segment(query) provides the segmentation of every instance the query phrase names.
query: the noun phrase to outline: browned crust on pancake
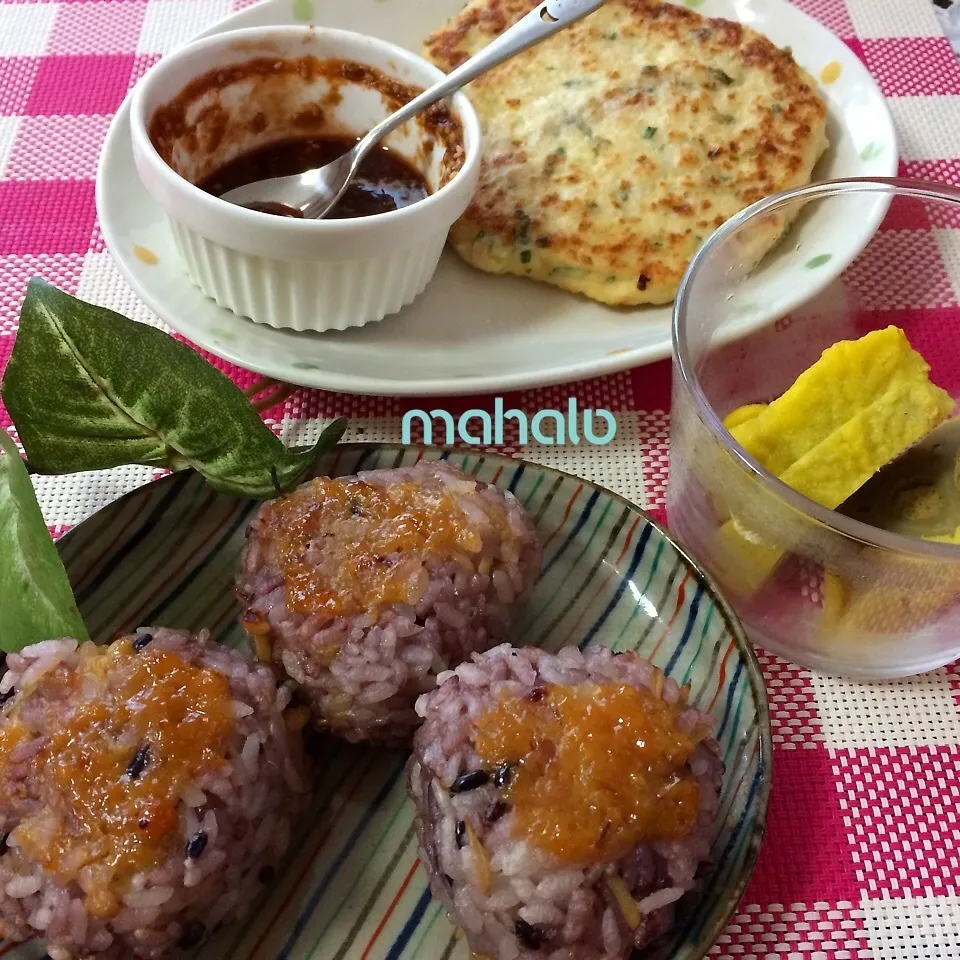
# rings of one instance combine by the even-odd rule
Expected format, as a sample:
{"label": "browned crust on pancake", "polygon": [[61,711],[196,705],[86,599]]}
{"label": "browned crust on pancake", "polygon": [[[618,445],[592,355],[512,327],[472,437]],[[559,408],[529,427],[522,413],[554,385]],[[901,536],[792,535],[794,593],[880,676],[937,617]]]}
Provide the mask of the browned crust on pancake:
{"label": "browned crust on pancake", "polygon": [[[768,110],[751,108],[749,133],[716,130],[712,142],[692,142],[684,129],[661,131],[680,152],[675,165],[657,183],[644,212],[665,224],[657,238],[638,230],[611,231],[609,216],[601,226],[586,190],[578,194],[568,189],[585,180],[594,185],[598,172],[570,162],[563,156],[548,157],[538,181],[538,201],[521,210],[504,171],[528,162],[527,145],[518,139],[486,153],[478,191],[463,220],[454,228],[452,239],[461,254],[479,233],[497,237],[506,246],[517,246],[525,233],[533,242],[527,265],[537,258],[620,274],[628,270],[636,279],[636,295],[628,300],[621,291],[607,302],[665,302],[672,298],[687,263],[703,239],[732,214],[771,193],[808,181],[812,164],[811,143],[822,137],[827,110],[811,78],[800,69],[790,54],[742,24],[720,19],[707,19],[683,6],[646,0],[609,0],[607,7],[619,7],[625,26],[658,43],[682,42],[685,51],[696,50],[698,64],[684,63],[681,69],[723,73],[709,64],[733,64],[745,73],[760,74],[773,104]],[[536,6],[535,0],[488,0],[484,6],[470,6],[426,42],[426,55],[443,69],[450,70]],[[662,96],[664,87],[656,87],[651,96],[639,91],[625,99],[623,90],[635,79],[601,65],[609,81],[594,106],[599,116],[606,105],[621,112],[635,109],[638,118]],[[683,119],[714,108],[726,96],[734,104],[734,87],[725,95],[723,76],[712,85],[708,76],[706,82],[675,98],[672,114]],[[644,153],[634,159],[637,180],[656,176],[657,165]],[[496,89],[498,70],[475,82],[476,91]],[[660,69],[651,79],[666,85],[680,77]],[[575,279],[548,280],[570,290],[584,289]],[[499,110],[521,110],[521,100],[502,99]],[[553,213],[563,214],[564,230],[549,222]],[[501,272],[532,273],[512,265]],[[586,30],[589,17],[569,30]],[[603,183],[614,192],[618,185]]]}

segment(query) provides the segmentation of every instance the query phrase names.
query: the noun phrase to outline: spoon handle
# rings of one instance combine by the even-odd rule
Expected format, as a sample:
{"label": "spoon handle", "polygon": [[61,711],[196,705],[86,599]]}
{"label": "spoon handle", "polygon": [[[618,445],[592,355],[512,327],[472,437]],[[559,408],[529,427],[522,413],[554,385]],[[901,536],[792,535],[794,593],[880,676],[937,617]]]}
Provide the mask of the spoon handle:
{"label": "spoon handle", "polygon": [[358,153],[363,153],[396,128],[435,103],[447,97],[489,70],[597,10],[607,0],[545,0],[475,55],[448,74],[445,78],[426,90],[371,130],[363,139],[356,149]]}

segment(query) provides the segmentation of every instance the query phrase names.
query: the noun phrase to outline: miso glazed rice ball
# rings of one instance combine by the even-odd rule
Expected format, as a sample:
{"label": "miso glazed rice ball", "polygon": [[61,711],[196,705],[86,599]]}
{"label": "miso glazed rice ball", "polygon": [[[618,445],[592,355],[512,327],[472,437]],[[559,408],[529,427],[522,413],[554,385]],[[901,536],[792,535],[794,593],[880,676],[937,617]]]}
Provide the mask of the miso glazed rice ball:
{"label": "miso glazed rice ball", "polygon": [[672,926],[676,902],[694,886],[698,865],[707,857],[723,771],[709,716],[685,705],[688,691],[639,656],[598,647],[582,652],[572,647],[553,655],[534,648],[515,649],[503,644],[440,676],[438,688],[419,699],[416,710],[425,720],[416,734],[407,779],[416,808],[421,858],[430,873],[432,891],[465,934],[474,953],[496,960],[624,960],[634,948],[647,947]]}
{"label": "miso glazed rice ball", "polygon": [[379,470],[346,477],[317,479],[263,506],[251,526],[237,587],[245,609],[244,622],[262,659],[273,659],[298,683],[319,725],[349,740],[406,745],[419,721],[413,708],[418,695],[432,688],[440,672],[503,640],[516,602],[538,574],[540,549],[532,523],[515,497],[467,476],[441,461],[406,468]]}
{"label": "miso glazed rice ball", "polygon": [[271,670],[208,642],[205,636],[160,629],[144,630],[103,647],[68,639],[46,641],[9,656],[0,688],[5,701],[0,716],[0,920],[3,938],[19,942],[36,935],[45,940],[51,960],[78,958],[158,958],[179,947],[192,948],[223,921],[235,917],[264,886],[288,843],[290,824],[306,791],[297,736],[287,729],[283,711],[291,691],[277,687]]}

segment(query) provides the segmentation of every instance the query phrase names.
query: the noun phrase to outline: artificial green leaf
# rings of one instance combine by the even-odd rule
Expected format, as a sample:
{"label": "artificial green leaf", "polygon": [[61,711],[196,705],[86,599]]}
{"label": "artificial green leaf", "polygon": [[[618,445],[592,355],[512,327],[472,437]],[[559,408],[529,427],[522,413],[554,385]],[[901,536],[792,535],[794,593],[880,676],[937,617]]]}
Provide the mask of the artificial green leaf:
{"label": "artificial green leaf", "polygon": [[0,428],[0,535],[0,598],[0,649],[6,652],[15,652],[30,644],[44,640],[71,637],[81,641],[89,638],[78,610],[67,575],[43,518],[31,480],[15,444],[6,432]]}
{"label": "artificial green leaf", "polygon": [[277,486],[289,490],[307,476],[317,456],[340,438],[328,430],[314,448],[289,451],[262,420],[240,388],[188,346],[155,329],[69,295],[36,278],[30,283],[21,311],[17,337],[0,392],[19,433],[31,471],[59,474],[137,464],[173,469],[195,468],[216,490],[233,495],[260,499],[276,496]]}

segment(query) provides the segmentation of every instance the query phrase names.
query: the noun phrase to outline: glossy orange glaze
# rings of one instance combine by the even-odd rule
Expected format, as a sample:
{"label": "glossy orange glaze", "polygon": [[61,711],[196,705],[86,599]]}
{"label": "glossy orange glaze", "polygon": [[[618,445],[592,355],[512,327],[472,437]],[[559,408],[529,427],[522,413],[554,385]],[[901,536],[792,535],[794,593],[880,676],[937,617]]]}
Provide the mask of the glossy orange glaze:
{"label": "glossy orange glaze", "polygon": [[[23,821],[14,833],[22,852],[63,881],[77,880],[88,895],[88,909],[95,915],[107,917],[118,911],[122,885],[134,872],[150,868],[168,855],[178,834],[177,805],[186,784],[203,772],[221,767],[224,742],[234,725],[233,702],[227,680],[221,674],[190,665],[170,654],[148,648],[135,653],[126,639],[85,661],[77,671],[68,675],[74,707],[58,725],[33,766],[45,811]],[[149,754],[139,777],[127,772],[139,746],[149,745]],[[82,695],[86,685],[99,691],[92,697]],[[98,682],[109,672],[110,683],[105,689]]]}
{"label": "glossy orange glaze", "polygon": [[681,838],[690,832],[697,812],[700,787],[685,768],[697,742],[676,729],[677,712],[645,690],[612,685],[547,686],[540,700],[504,697],[479,718],[475,750],[489,765],[514,764],[513,778],[504,795],[514,808],[516,828],[534,844],[568,862],[582,864],[620,858],[643,841]]}
{"label": "glossy orange glaze", "polygon": [[[399,483],[385,489],[357,479],[322,478],[286,497],[282,497],[266,506],[261,516],[261,529],[272,541],[274,559],[285,578],[288,607],[299,612],[335,616],[371,611],[384,604],[417,602],[427,587],[427,577],[420,564],[429,554],[452,558],[472,568],[472,558],[484,548],[482,538],[466,519],[451,494],[444,490],[432,490],[415,483]],[[324,537],[322,558],[310,557],[309,544]],[[396,564],[388,558],[397,553],[404,555]]]}
{"label": "glossy orange glaze", "polygon": [[22,725],[14,721],[7,724],[0,732],[0,765],[4,765],[8,762],[8,758],[11,751],[26,738],[27,732]]}

